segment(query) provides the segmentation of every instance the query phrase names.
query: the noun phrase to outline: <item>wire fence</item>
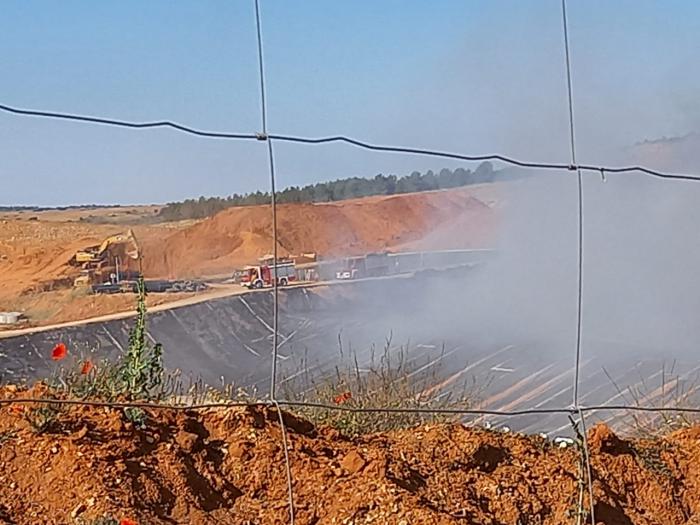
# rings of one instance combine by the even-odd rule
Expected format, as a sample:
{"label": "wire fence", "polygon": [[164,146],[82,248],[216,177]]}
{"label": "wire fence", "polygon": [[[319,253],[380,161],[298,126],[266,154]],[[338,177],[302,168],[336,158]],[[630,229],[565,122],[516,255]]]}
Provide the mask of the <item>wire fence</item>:
{"label": "wire fence", "polygon": [[688,407],[665,407],[624,404],[605,405],[601,404],[571,407],[536,408],[517,410],[507,410],[472,408],[424,408],[378,407],[357,407],[341,404],[287,400],[289,399],[249,401],[226,400],[226,401],[187,404],[129,401],[102,401],[90,399],[68,399],[45,397],[15,397],[11,398],[0,398],[0,405],[20,404],[75,405],[108,408],[137,408],[153,410],[172,410],[179,411],[202,410],[242,407],[261,407],[277,405],[294,408],[310,408],[352,413],[449,415],[514,417],[530,415],[577,415],[581,413],[633,411],[651,413],[670,413],[700,414],[700,408]]}
{"label": "wire fence", "polygon": [[[577,410],[582,431],[581,435],[582,451],[587,475],[585,478],[588,486],[591,525],[595,525],[595,505],[592,480],[592,472],[585,419],[585,415],[579,409],[579,391],[581,360],[583,285],[583,266],[584,214],[582,169],[576,168],[577,182],[577,282],[576,335],[572,406]],[[563,43],[565,58],[565,69],[569,123],[570,147],[571,162],[572,166],[577,166],[573,92],[571,57],[570,49],[566,0],[561,0]],[[579,507],[581,507],[583,496],[581,492]]]}
{"label": "wire fence", "polygon": [[[577,417],[582,429],[582,458],[586,468],[585,477],[590,509],[588,514],[591,523],[595,525],[595,495],[593,489],[593,472],[586,435],[586,416],[597,411],[616,412],[676,413],[700,414],[700,408],[675,406],[671,407],[645,406],[641,404],[614,404],[581,405],[579,396],[583,325],[582,320],[582,301],[584,289],[584,209],[582,179],[584,171],[602,174],[637,173],[663,179],[693,181],[700,181],[700,175],[669,173],[637,165],[620,167],[584,164],[577,164],[572,71],[566,0],[561,0],[562,29],[571,162],[567,164],[519,160],[502,154],[473,155],[418,148],[373,144],[342,135],[315,138],[271,133],[268,128],[262,19],[259,0],[254,0],[260,99],[261,131],[246,133],[222,132],[196,129],[170,120],[146,122],[135,122],[76,114],[18,108],[0,103],[0,111],[20,116],[46,118],[136,129],[169,128],[179,132],[210,139],[265,141],[268,163],[271,199],[273,250],[274,261],[278,261],[278,235],[274,141],[314,145],[341,143],[366,150],[468,161],[495,161],[522,168],[575,172],[577,177],[578,234],[577,239],[577,311],[575,354],[572,389],[573,397],[571,406],[554,408],[534,408],[518,410],[495,410],[475,408],[441,408],[357,407],[348,405],[278,399],[277,386],[279,304],[279,284],[273,272],[273,321],[269,400],[255,402],[230,400],[221,402],[186,404],[143,402],[112,402],[84,399],[60,399],[41,397],[18,397],[10,399],[0,399],[0,406],[12,404],[46,404],[184,411],[249,406],[273,406],[278,413],[281,432],[288,492],[289,522],[295,524],[294,482],[290,454],[289,438],[282,414],[282,408],[309,408],[352,413],[449,415],[460,416],[492,416],[508,418],[531,415],[565,415],[572,419]],[[576,519],[581,522],[581,512]]]}
{"label": "wire fence", "polygon": [[421,156],[473,162],[496,161],[512,166],[531,169],[581,171],[605,175],[610,174],[637,173],[663,179],[695,181],[700,180],[700,175],[667,172],[653,169],[641,165],[615,166],[572,163],[568,164],[523,160],[500,154],[491,154],[475,155],[420,148],[376,144],[343,135],[319,137],[310,137],[262,132],[246,133],[223,132],[197,129],[172,121],[137,122],[111,119],[87,115],[18,108],[0,103],[0,111],[10,114],[80,122],[135,129],[169,128],[185,133],[201,137],[233,140],[274,141],[312,145],[342,143],[366,150],[389,153],[406,154]]}

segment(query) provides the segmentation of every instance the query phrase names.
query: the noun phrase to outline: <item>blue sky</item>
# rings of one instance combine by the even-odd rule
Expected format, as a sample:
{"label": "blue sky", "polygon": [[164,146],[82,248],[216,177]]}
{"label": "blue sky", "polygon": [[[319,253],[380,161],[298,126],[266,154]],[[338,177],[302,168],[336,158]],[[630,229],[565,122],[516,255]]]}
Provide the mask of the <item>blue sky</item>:
{"label": "blue sky", "polygon": [[[339,133],[387,144],[430,147],[475,154],[499,152],[525,159],[567,161],[566,108],[559,0],[517,1],[360,1],[350,2],[262,0],[271,131],[314,136]],[[169,118],[198,128],[250,132],[260,129],[253,0],[184,2],[180,1],[4,1],[0,27],[0,102],[11,106],[80,113],[140,121]],[[200,139],[167,130],[132,131],[0,114],[0,178],[3,182],[0,205],[161,202],[203,195],[220,195],[268,188],[264,145]],[[620,163],[633,158],[635,142],[700,131],[699,77],[700,5],[696,2],[569,0],[579,157],[582,161]],[[407,156],[365,153],[343,146],[277,146],[280,187],[356,175],[367,176],[457,166],[451,162]],[[673,169],[694,170],[696,157]]]}

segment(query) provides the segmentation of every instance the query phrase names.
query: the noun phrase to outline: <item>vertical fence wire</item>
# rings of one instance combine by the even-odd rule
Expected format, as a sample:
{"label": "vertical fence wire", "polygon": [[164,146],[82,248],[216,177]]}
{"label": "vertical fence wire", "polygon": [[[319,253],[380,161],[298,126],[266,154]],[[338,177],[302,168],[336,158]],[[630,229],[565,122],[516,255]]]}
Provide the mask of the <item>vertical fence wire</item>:
{"label": "vertical fence wire", "polygon": [[272,139],[268,136],[267,119],[267,103],[264,62],[262,29],[259,0],[255,0],[256,33],[257,39],[261,118],[262,131],[258,135],[258,139],[266,142],[269,171],[270,177],[273,245],[272,249],[273,261],[272,281],[273,287],[273,330],[272,367],[270,385],[270,396],[272,400],[276,399],[277,355],[278,351],[278,293],[277,266],[278,248],[277,225],[276,186],[276,180],[274,154]]}
{"label": "vertical fence wire", "polygon": [[577,175],[577,204],[578,208],[577,235],[577,311],[575,356],[573,389],[573,409],[578,412],[582,429],[582,451],[587,473],[586,478],[589,500],[591,524],[595,525],[594,499],[592,473],[585,421],[585,417],[579,406],[579,390],[582,341],[582,322],[584,251],[584,213],[582,171],[577,165],[575,131],[572,73],[570,46],[566,0],[561,0],[561,7],[567,93],[570,145],[571,165],[570,170],[575,170]]}
{"label": "vertical fence wire", "polygon": [[590,454],[587,437],[587,426],[585,420],[585,415],[579,406],[577,410],[581,427],[582,441],[582,451],[584,455],[584,462],[586,470],[586,483],[588,492],[590,511],[591,525],[596,525],[595,514],[595,499],[593,489],[593,470],[591,465]]}
{"label": "vertical fence wire", "polygon": [[583,195],[582,174],[581,170],[577,165],[574,118],[573,95],[569,36],[568,31],[568,20],[566,6],[566,0],[561,0],[563,30],[568,109],[570,148],[571,165],[569,170],[576,170],[577,175],[578,231],[577,270],[577,314],[575,360],[573,391],[573,406],[578,408],[579,400],[579,391],[582,331],[582,307],[583,285],[583,252],[584,230]]}
{"label": "vertical fence wire", "polygon": [[276,179],[273,143],[268,134],[267,119],[267,104],[263,47],[262,26],[259,0],[254,0],[255,11],[260,95],[261,125],[262,129],[257,139],[266,141],[271,193],[272,229],[273,246],[272,253],[273,258],[271,275],[273,287],[272,361],[271,366],[270,389],[270,401],[275,407],[278,415],[281,432],[285,465],[288,494],[289,521],[291,525],[295,524],[295,517],[293,483],[289,453],[289,444],[282,410],[276,398],[276,387],[278,352],[279,315],[279,287],[277,271],[278,255],[277,211],[276,200]]}

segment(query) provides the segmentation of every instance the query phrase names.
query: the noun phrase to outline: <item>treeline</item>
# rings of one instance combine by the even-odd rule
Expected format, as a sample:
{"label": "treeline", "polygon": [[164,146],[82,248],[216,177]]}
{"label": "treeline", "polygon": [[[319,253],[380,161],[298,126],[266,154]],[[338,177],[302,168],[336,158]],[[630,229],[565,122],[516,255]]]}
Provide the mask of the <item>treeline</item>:
{"label": "treeline", "polygon": [[[363,178],[355,177],[303,186],[292,186],[277,192],[277,203],[295,203],[326,202],[378,195],[388,195],[453,188],[479,183],[490,182],[494,180],[497,173],[490,162],[483,162],[474,170],[459,168],[452,170],[445,168],[436,173],[431,170],[424,173],[414,171],[409,175],[401,177],[379,174],[372,178]],[[158,216],[159,220],[176,220],[204,218],[231,207],[269,204],[271,200],[269,192],[258,192],[241,195],[235,194],[228,197],[204,197],[169,203],[160,210]]]}

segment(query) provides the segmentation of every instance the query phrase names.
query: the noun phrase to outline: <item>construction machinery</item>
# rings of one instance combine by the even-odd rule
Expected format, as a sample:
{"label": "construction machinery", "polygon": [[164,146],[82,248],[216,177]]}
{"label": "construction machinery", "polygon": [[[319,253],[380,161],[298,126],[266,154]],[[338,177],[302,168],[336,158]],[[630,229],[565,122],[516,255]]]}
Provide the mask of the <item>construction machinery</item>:
{"label": "construction machinery", "polygon": [[139,247],[134,232],[130,229],[125,233],[121,233],[108,237],[99,245],[92,246],[79,251],[70,259],[70,264],[80,268],[80,274],[74,281],[74,286],[81,287],[107,283],[117,284],[122,281],[125,276],[127,280],[140,274],[130,269],[129,261],[135,261],[140,259]]}
{"label": "construction machinery", "polygon": [[390,274],[391,268],[389,253],[371,253],[363,256],[350,257],[343,260],[341,266],[336,272],[336,279],[341,280],[347,280],[370,277],[380,277]]}
{"label": "construction machinery", "polygon": [[77,252],[70,261],[73,266],[82,266],[86,264],[96,264],[103,260],[105,254],[110,247],[117,244],[122,244],[129,245],[130,257],[134,259],[138,259],[139,248],[134,235],[133,230],[129,229],[127,233],[121,233],[108,237],[99,245],[91,246]]}

